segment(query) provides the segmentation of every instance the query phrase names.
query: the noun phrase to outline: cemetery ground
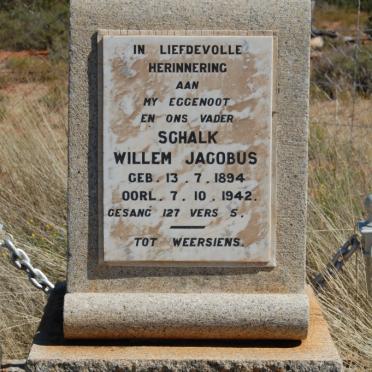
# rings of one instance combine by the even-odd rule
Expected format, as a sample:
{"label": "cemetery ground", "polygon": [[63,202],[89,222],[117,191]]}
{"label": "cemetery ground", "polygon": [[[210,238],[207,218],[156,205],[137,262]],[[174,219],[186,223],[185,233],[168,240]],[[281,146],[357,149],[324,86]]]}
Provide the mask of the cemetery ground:
{"label": "cemetery ground", "polygon": [[[13,234],[18,245],[26,250],[35,266],[41,268],[53,282],[65,280],[66,242],[67,116],[67,68],[64,62],[50,62],[44,53],[0,53],[0,217],[8,232]],[[355,222],[363,217],[363,197],[372,191],[372,153],[371,60],[372,44],[362,45],[358,51],[360,59],[355,60],[355,46],[327,39],[324,49],[313,53],[309,145],[309,168],[307,254],[308,282],[319,271],[323,270],[336,250],[353,232]],[[359,252],[335,278],[328,278],[327,287],[317,294],[330,327],[332,335],[346,366],[356,370],[371,367],[372,353],[372,326],[370,312],[372,303],[367,294],[363,257]],[[10,264],[7,252],[0,251],[0,339],[5,359],[20,359],[26,357],[45,305],[45,295],[30,285],[24,273],[18,271]]]}

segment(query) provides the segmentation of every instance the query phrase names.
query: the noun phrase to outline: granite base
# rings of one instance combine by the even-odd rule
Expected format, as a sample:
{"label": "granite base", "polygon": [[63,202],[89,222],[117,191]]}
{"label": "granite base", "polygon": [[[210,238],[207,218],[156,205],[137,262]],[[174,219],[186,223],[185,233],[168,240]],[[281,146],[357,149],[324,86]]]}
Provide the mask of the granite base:
{"label": "granite base", "polygon": [[342,371],[342,363],[329,333],[326,322],[313,293],[309,290],[310,306],[310,320],[308,337],[302,341],[216,341],[142,341],[138,340],[114,341],[66,341],[63,337],[63,326],[62,322],[64,287],[59,287],[51,297],[45,310],[45,314],[35,339],[27,363],[27,371],[80,371],[84,370],[107,371],[250,371]]}

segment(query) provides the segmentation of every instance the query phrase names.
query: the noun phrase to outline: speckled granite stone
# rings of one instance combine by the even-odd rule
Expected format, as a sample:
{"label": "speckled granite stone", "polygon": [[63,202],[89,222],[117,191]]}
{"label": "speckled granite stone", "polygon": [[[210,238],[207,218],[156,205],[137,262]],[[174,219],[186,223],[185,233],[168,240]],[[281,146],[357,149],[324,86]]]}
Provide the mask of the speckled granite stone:
{"label": "speckled granite stone", "polygon": [[65,306],[64,319],[65,337],[73,339],[104,339],[137,338],[154,339],[251,339],[303,339],[307,336],[308,320],[308,299],[306,294],[217,294],[165,294],[143,293],[139,294],[81,293],[74,293],[65,295]]}
{"label": "speckled granite stone", "polygon": [[[305,237],[306,213],[308,103],[309,73],[310,0],[229,0],[203,0],[181,1],[176,0],[140,1],[118,0],[71,0],[71,7],[69,137],[69,204],[68,223],[69,235],[68,292],[107,292],[236,293],[303,293],[305,282]],[[166,30],[174,29],[203,30],[274,30],[278,35],[278,55],[276,68],[278,89],[274,114],[275,121],[276,175],[276,197],[273,201],[277,218],[276,245],[276,264],[275,268],[259,267],[178,267],[162,266],[158,267],[114,266],[99,264],[98,180],[102,176],[98,172],[98,72],[97,34],[99,29]]]}
{"label": "speckled granite stone", "polygon": [[222,372],[231,371],[275,371],[279,372],[288,371],[324,372],[342,371],[342,364],[329,333],[326,322],[322,315],[320,307],[311,291],[307,292],[310,299],[310,323],[308,337],[302,341],[189,341],[142,341],[138,340],[116,341],[68,341],[63,338],[62,326],[62,319],[64,288],[60,286],[51,296],[47,305],[44,316],[30,353],[27,364],[27,371],[37,372],[52,371],[57,372],[68,371],[72,372],[89,371],[192,371]]}

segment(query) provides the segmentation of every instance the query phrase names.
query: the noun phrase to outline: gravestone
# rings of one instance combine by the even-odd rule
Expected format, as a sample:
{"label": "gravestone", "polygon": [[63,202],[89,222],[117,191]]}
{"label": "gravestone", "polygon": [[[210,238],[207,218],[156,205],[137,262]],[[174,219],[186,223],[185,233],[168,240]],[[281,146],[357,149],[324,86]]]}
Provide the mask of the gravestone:
{"label": "gravestone", "polygon": [[[71,0],[69,139],[69,246],[67,292],[64,296],[63,326],[65,349],[56,348],[47,358],[40,357],[43,350],[34,345],[29,364],[36,367],[50,358],[68,364],[79,354],[75,365],[91,367],[100,361],[102,369],[121,367],[164,368],[164,361],[174,357],[174,368],[192,368],[188,361],[198,359],[202,369],[217,356],[203,348],[190,355],[181,346],[178,350],[181,362],[159,346],[157,350],[120,349],[116,352],[106,347],[91,365],[92,351],[65,348],[69,340],[192,340],[287,340],[293,346],[305,345],[298,355],[308,362],[316,332],[303,344],[309,330],[309,291],[305,291],[305,250],[310,12],[310,1],[174,1]],[[276,366],[292,360],[291,352],[284,353],[276,346],[277,363],[267,355],[224,350],[222,359],[241,359],[246,366]],[[332,348],[311,362],[317,368],[328,364],[338,369],[337,353]],[[142,353],[163,361],[141,363]],[[216,362],[216,369],[230,367],[224,362]]]}
{"label": "gravestone", "polygon": [[[277,75],[283,76],[285,62],[278,60],[277,35],[275,31],[151,30],[102,29],[99,23],[97,33],[85,35],[74,22],[84,22],[84,13],[80,12],[75,20],[72,13],[72,54],[70,124],[70,156],[77,160],[70,164],[69,278],[64,313],[64,328],[66,338],[262,338],[301,339],[306,336],[308,320],[308,300],[304,292],[304,258],[306,159],[306,123],[308,71],[307,52],[299,48],[290,53],[301,52],[301,66],[295,66],[302,86],[288,84],[278,93]],[[73,70],[87,58],[91,57],[91,81],[87,80],[85,72]],[[274,105],[286,97],[286,113],[276,113]],[[90,41],[95,49],[83,51],[81,43]],[[280,125],[292,129],[280,136]],[[282,123],[288,111],[293,116]]]}

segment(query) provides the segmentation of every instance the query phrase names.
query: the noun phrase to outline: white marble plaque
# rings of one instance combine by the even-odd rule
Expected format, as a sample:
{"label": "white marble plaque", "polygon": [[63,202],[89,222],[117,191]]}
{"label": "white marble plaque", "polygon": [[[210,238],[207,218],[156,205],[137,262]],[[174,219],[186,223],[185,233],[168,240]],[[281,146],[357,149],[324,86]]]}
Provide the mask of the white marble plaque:
{"label": "white marble plaque", "polygon": [[217,264],[274,265],[272,204],[273,146],[272,114],[274,37],[269,34],[258,35],[208,36],[130,35],[106,33],[102,38],[103,59],[102,132],[103,159],[102,166],[103,262],[115,264],[180,264],[185,263],[199,265]]}

